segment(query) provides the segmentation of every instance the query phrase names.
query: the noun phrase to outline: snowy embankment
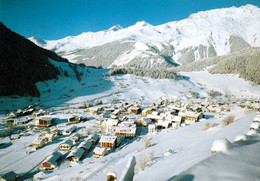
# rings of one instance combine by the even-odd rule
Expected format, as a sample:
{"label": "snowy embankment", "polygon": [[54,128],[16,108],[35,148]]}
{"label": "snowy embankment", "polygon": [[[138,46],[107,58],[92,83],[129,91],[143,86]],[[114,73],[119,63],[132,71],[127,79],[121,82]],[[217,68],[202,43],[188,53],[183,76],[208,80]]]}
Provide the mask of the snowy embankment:
{"label": "snowy embankment", "polygon": [[260,177],[260,171],[259,173],[260,164],[259,159],[260,161],[260,154],[259,150],[260,146],[260,135],[254,135],[249,137],[251,138],[246,141],[242,141],[234,142],[235,146],[225,154],[226,153],[218,153],[200,162],[194,166],[185,171],[178,175],[173,177],[168,180],[195,180],[193,181],[200,180],[243,180],[258,181]]}
{"label": "snowy embankment", "polygon": [[[236,115],[236,121],[226,127],[222,127],[220,119],[212,118],[208,120],[193,124],[187,127],[181,128],[177,130],[167,130],[160,132],[157,134],[146,134],[143,138],[135,140],[134,142],[117,151],[99,159],[89,158],[84,160],[83,162],[76,166],[56,171],[50,174],[43,176],[43,178],[51,180],[59,179],[66,180],[75,179],[77,178],[85,180],[105,180],[107,172],[116,172],[119,178],[123,172],[130,157],[135,156],[137,161],[136,166],[136,172],[134,180],[155,180],[166,180],[193,166],[203,160],[211,156],[211,146],[215,139],[222,138],[226,138],[233,141],[236,136],[240,134],[247,133],[251,124],[255,114],[243,115],[243,109],[236,109],[231,114]],[[206,122],[214,122],[219,125],[206,131],[201,131]],[[142,164],[146,164],[144,170],[140,169]],[[150,144],[147,146],[147,140],[150,140]],[[151,161],[144,163],[145,159]]]}

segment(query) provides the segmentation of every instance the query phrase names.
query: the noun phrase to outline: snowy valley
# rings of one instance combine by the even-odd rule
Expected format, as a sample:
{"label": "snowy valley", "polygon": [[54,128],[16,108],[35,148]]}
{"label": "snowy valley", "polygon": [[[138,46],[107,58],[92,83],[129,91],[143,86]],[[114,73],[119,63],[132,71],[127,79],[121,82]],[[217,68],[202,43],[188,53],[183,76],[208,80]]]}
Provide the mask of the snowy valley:
{"label": "snowy valley", "polygon": [[[260,154],[260,86],[257,82],[260,78],[258,74],[260,66],[260,32],[260,10],[257,6],[247,5],[238,8],[234,7],[200,12],[186,19],[157,26],[153,26],[146,22],[139,22],[125,29],[118,25],[105,31],[84,33],[59,40],[41,40],[34,37],[28,39],[39,46],[50,50],[67,59],[60,61],[55,60],[56,56],[47,56],[46,60],[56,72],[55,77],[41,80],[35,83],[40,96],[36,97],[12,95],[0,96],[0,178],[23,180],[84,180],[101,181],[117,177],[117,180],[188,180],[260,180]],[[136,70],[154,71],[160,75],[165,71],[174,69],[174,79],[154,78],[119,72],[111,75],[111,69],[116,66]],[[218,71],[224,67],[234,66],[230,62],[236,62],[242,59],[246,74],[250,72],[250,76],[242,77],[240,71],[234,72]],[[253,75],[257,78],[250,81]],[[252,62],[253,68],[248,65]]]}

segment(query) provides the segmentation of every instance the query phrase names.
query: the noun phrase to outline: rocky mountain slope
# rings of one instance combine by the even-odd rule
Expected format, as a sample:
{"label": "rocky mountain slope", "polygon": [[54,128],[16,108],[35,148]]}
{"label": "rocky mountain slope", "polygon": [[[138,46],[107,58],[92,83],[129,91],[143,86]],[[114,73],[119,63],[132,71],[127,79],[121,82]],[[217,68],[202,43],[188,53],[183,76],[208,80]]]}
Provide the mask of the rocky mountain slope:
{"label": "rocky mountain slope", "polygon": [[198,13],[190,15],[187,19],[166,23],[158,26],[154,26],[144,21],[138,22],[135,25],[125,28],[118,25],[104,31],[83,33],[77,36],[71,36],[58,40],[41,40],[34,37],[29,39],[38,45],[51,50],[68,59],[72,62],[78,63],[82,63],[93,66],[110,67],[114,65],[120,66],[125,65],[132,67],[140,67],[148,69],[156,67],[159,68],[173,67],[177,65],[184,65],[199,60],[211,57],[219,56],[241,50],[248,47],[260,47],[260,8],[252,5],[246,5],[239,8],[235,7],[212,10]]}
{"label": "rocky mountain slope", "polygon": [[55,53],[51,51],[41,48],[37,46],[33,43],[25,38],[13,32],[0,22],[0,87],[0,96],[5,96],[9,95],[16,94],[23,96],[29,95],[39,97],[40,94],[35,84],[36,82],[53,79],[57,78],[60,73],[59,69],[49,62],[49,59],[55,60],[61,62],[68,62],[67,60],[59,56]]}

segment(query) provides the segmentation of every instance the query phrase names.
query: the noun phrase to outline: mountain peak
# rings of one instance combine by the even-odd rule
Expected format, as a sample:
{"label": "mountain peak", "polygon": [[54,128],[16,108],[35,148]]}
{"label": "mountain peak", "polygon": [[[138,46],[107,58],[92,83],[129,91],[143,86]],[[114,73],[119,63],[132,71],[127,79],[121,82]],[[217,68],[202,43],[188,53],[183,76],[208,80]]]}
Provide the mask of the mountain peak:
{"label": "mountain peak", "polygon": [[123,29],[119,24],[114,26],[113,26],[110,28],[108,29],[112,31],[117,31],[121,29]]}
{"label": "mountain peak", "polygon": [[137,26],[144,26],[151,25],[145,21],[140,21],[135,24]]}

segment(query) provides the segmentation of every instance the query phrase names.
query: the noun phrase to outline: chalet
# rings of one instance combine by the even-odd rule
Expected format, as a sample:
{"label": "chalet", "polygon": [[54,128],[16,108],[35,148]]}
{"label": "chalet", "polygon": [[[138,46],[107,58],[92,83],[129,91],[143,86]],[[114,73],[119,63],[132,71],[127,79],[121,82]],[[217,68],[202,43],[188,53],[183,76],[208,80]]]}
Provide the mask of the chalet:
{"label": "chalet", "polygon": [[83,142],[79,145],[79,148],[81,148],[85,150],[86,152],[90,151],[91,145],[92,147],[92,142],[88,140]]}
{"label": "chalet", "polygon": [[155,125],[153,124],[149,124],[148,127],[148,133],[152,133],[156,132],[155,127]]}
{"label": "chalet", "polygon": [[62,134],[65,135],[69,135],[73,133],[77,128],[77,126],[73,126],[67,129],[62,131]]}
{"label": "chalet", "polygon": [[75,162],[79,161],[82,157],[84,155],[85,151],[83,148],[79,148],[75,151],[70,152],[70,153],[67,157],[66,159],[69,161],[74,161]]}
{"label": "chalet", "polygon": [[116,146],[117,136],[101,136],[100,140],[99,143],[100,141],[100,146],[103,147],[114,148]]}
{"label": "chalet", "polygon": [[150,108],[146,108],[141,112],[141,116],[145,117],[149,114],[152,114],[152,109]]}
{"label": "chalet", "polygon": [[114,115],[111,115],[110,118],[113,119],[118,119],[118,116]]}
{"label": "chalet", "polygon": [[45,136],[47,134],[51,133],[51,129],[50,128],[46,128],[46,129],[41,130],[40,134],[41,136]]}
{"label": "chalet", "polygon": [[52,125],[53,121],[53,119],[51,118],[38,118],[40,119],[35,119],[35,126],[38,127],[50,127]]}
{"label": "chalet", "polygon": [[45,135],[45,141],[48,142],[52,142],[53,141],[55,137],[54,134],[50,133],[49,133]]}
{"label": "chalet", "polygon": [[51,130],[51,133],[56,137],[57,137],[62,134],[62,131],[58,129],[55,129]]}
{"label": "chalet", "polygon": [[149,118],[153,121],[157,121],[161,119],[162,119],[161,116],[153,114],[149,114],[148,113],[147,118]]}
{"label": "chalet", "polygon": [[186,121],[186,119],[190,120],[194,120],[196,122],[200,121],[198,120],[202,118],[203,118],[203,113],[198,113],[190,111],[185,111],[187,112],[179,112],[179,116],[185,118]]}
{"label": "chalet", "polygon": [[38,148],[43,147],[45,144],[45,137],[40,137],[36,139],[35,139],[33,143],[34,146]]}
{"label": "chalet", "polygon": [[89,107],[89,112],[93,115],[97,115],[99,113],[100,109],[101,108],[92,107],[90,109]]}
{"label": "chalet", "polygon": [[74,143],[79,141],[79,140],[81,136],[79,133],[78,133],[71,135],[70,138]]}
{"label": "chalet", "polygon": [[178,128],[180,124],[178,123],[172,123],[172,127],[170,128],[174,129],[178,129]]}
{"label": "chalet", "polygon": [[118,124],[119,120],[117,119],[109,119],[107,120],[105,121],[107,122],[104,122],[107,134],[108,133],[115,132],[116,127]]}
{"label": "chalet", "polygon": [[99,136],[96,134],[95,134],[88,139],[94,144],[96,144],[99,139]]}
{"label": "chalet", "polygon": [[185,118],[180,116],[174,116],[172,120],[173,123],[180,124],[184,122]]}
{"label": "chalet", "polygon": [[80,122],[80,117],[74,116],[69,118],[68,119],[68,124],[76,124]]}
{"label": "chalet", "polygon": [[66,151],[70,150],[73,145],[73,141],[69,139],[59,145],[59,149],[63,151]]}
{"label": "chalet", "polygon": [[174,105],[170,105],[168,106],[167,106],[170,111],[173,115],[178,115],[178,114],[181,110],[182,108]]}
{"label": "chalet", "polygon": [[135,137],[136,131],[136,125],[133,125],[128,127],[126,126],[119,126],[117,127],[115,132],[117,133],[114,133],[118,136],[122,136],[127,138],[131,138]]}
{"label": "chalet", "polygon": [[38,112],[32,113],[32,117],[36,117],[43,116],[47,114],[47,112],[42,109],[41,108]]}
{"label": "chalet", "polygon": [[61,158],[62,154],[59,152],[57,151],[51,154],[52,155],[47,156],[45,160],[42,164],[42,168],[45,170],[50,170],[56,168],[57,164],[57,161]]}
{"label": "chalet", "polygon": [[141,118],[141,119],[137,121],[137,123],[138,125],[147,126],[151,123],[151,119],[149,118]]}
{"label": "chalet", "polygon": [[15,181],[17,177],[17,174],[15,172],[11,171],[10,172],[2,173],[0,175],[0,181]]}
{"label": "chalet", "polygon": [[103,147],[95,147],[95,149],[93,151],[94,155],[92,155],[96,158],[99,158],[105,156],[105,155],[107,152],[107,148]]}
{"label": "chalet", "polygon": [[128,113],[131,114],[136,115],[141,113],[141,109],[138,107],[131,107],[128,109]]}
{"label": "chalet", "polygon": [[114,111],[113,110],[112,115],[118,116],[121,112],[122,111],[118,109]]}
{"label": "chalet", "polygon": [[111,107],[107,108],[105,108],[104,111],[106,113],[111,113],[115,111],[115,109]]}

